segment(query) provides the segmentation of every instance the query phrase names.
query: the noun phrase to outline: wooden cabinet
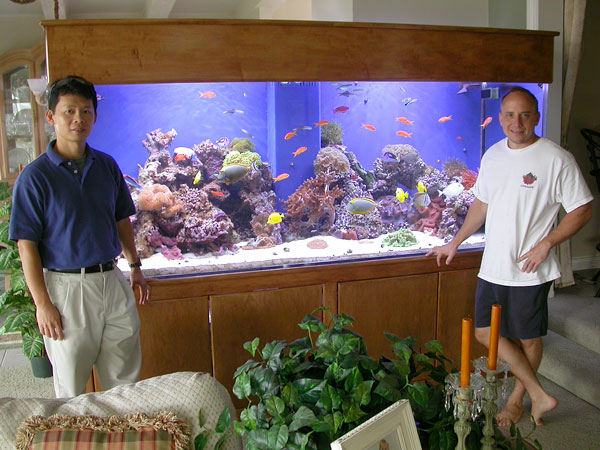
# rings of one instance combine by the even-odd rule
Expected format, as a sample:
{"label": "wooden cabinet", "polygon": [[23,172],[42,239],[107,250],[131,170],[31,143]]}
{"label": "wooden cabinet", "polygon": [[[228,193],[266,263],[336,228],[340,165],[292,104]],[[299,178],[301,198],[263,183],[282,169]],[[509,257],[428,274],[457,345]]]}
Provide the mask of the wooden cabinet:
{"label": "wooden cabinet", "polygon": [[[259,336],[261,350],[265,344],[274,340],[283,340],[289,343],[307,334],[297,326],[304,317],[322,305],[322,287],[318,285],[243,293],[210,296],[211,320],[211,334],[213,366],[213,375],[230,390],[233,386],[233,375],[236,369],[252,357],[243,347],[244,343]],[[245,401],[236,400],[236,407],[245,406]]]}
{"label": "wooden cabinet", "polygon": [[384,355],[392,358],[391,344],[384,335],[386,331],[403,338],[409,336],[415,337],[420,345],[436,338],[437,273],[430,274],[341,283],[339,287],[339,312],[343,312],[357,319],[352,330],[363,336],[370,356],[378,359]]}
{"label": "wooden cabinet", "polygon": [[46,75],[46,69],[44,47],[41,45],[33,49],[10,52],[0,57],[0,102],[2,106],[0,110],[0,179],[12,183],[16,178],[20,166],[25,166],[44,151],[48,140],[53,134],[53,129],[45,120],[45,106],[37,104],[27,84],[27,78],[40,78]]}

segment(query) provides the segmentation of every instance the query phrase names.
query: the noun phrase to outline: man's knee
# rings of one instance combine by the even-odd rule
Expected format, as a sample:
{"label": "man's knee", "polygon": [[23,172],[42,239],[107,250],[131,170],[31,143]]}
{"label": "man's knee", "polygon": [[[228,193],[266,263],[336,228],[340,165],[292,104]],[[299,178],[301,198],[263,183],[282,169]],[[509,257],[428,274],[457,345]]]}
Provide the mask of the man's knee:
{"label": "man's knee", "polygon": [[538,338],[526,339],[520,339],[521,348],[526,352],[526,351],[531,350],[538,350],[542,348],[542,339],[543,338],[539,337]]}
{"label": "man's knee", "polygon": [[487,347],[489,346],[489,334],[490,330],[489,326],[484,328],[475,328],[475,337],[478,342],[483,345]]}

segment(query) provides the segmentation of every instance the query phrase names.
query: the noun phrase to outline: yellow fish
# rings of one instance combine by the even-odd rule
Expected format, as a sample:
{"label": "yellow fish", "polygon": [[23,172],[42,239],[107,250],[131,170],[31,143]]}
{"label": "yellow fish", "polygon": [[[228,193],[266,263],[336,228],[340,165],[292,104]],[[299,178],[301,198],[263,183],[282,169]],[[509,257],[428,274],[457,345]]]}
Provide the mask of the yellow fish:
{"label": "yellow fish", "polygon": [[409,193],[404,191],[403,189],[398,187],[396,190],[396,198],[400,203],[404,203],[405,200],[408,199],[409,195]]}
{"label": "yellow fish", "polygon": [[270,214],[267,220],[267,224],[271,224],[272,225],[281,223],[285,215],[283,213],[273,212],[275,213]]}
{"label": "yellow fish", "polygon": [[418,192],[425,193],[427,192],[427,188],[426,187],[423,183],[422,181],[419,181],[417,185],[417,188]]}
{"label": "yellow fish", "polygon": [[198,184],[203,178],[202,172],[203,171],[199,170],[194,179],[193,182],[194,185]]}

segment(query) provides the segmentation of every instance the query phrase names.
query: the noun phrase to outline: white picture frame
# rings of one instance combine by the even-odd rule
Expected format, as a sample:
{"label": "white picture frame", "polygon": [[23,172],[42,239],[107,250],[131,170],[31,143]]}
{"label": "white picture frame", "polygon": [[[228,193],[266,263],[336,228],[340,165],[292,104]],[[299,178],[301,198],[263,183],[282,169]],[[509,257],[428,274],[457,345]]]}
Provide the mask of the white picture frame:
{"label": "white picture frame", "polygon": [[413,414],[408,400],[400,400],[330,444],[331,450],[422,450]]}

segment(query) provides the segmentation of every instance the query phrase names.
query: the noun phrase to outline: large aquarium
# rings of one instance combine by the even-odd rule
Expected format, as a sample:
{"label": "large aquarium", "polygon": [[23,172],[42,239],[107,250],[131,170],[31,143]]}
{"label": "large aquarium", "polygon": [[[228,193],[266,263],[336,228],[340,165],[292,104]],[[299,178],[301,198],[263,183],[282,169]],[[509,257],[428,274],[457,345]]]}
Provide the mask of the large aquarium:
{"label": "large aquarium", "polygon": [[[98,117],[89,145],[112,155],[120,165],[138,212],[132,217],[137,247],[147,275],[204,274],[424,254],[433,246],[448,242],[458,231],[474,198],[471,189],[477,178],[481,157],[487,148],[504,137],[498,118],[501,98],[513,85],[500,83],[327,81],[323,82],[239,82],[98,86]],[[520,84],[537,96],[541,115],[546,85]],[[461,248],[479,248],[484,246],[483,230],[467,240]],[[543,135],[541,119],[536,134]],[[127,271],[127,264],[121,260],[120,267]]]}

